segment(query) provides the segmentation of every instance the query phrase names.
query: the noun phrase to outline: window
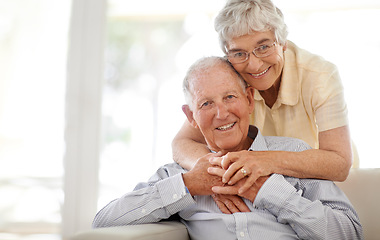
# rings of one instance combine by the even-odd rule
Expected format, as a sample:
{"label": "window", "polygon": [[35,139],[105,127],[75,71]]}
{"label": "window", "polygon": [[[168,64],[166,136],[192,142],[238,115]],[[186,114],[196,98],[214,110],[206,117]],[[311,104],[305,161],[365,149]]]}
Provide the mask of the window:
{"label": "window", "polygon": [[0,2],[0,114],[0,217],[0,239],[59,239],[61,216],[60,210],[63,202],[62,180],[64,172],[62,163],[64,148],[63,130],[64,126],[64,106],[67,36],[70,1],[53,2],[46,0],[30,1],[10,0]]}
{"label": "window", "polygon": [[103,146],[101,155],[100,178],[101,185],[99,202],[98,207],[102,206],[122,193],[132,190],[138,181],[145,181],[161,165],[171,161],[171,141],[186,118],[180,109],[183,103],[182,80],[185,71],[195,60],[202,56],[222,54],[217,43],[217,37],[212,27],[212,21],[217,9],[224,4],[219,1],[168,1],[160,2],[154,1],[136,2],[111,0],[108,6],[107,36],[105,74],[105,85],[103,91]]}

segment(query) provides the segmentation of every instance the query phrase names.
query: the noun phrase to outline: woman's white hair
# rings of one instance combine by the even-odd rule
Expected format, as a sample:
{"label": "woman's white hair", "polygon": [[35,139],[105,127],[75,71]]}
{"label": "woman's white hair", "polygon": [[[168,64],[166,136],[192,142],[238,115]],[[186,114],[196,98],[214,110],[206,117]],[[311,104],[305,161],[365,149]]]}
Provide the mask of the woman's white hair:
{"label": "woman's white hair", "polygon": [[224,8],[219,13],[216,18],[214,23],[215,29],[219,35],[219,40],[223,51],[227,53],[226,45],[231,39],[256,32],[273,31],[276,39],[283,46],[286,42],[288,33],[282,12],[273,4],[271,0],[228,0]]}
{"label": "woman's white hair", "polygon": [[228,61],[228,60],[222,57],[213,56],[209,57],[204,57],[198,60],[190,66],[187,72],[183,81],[183,90],[185,98],[186,104],[189,105],[190,109],[193,110],[192,102],[193,100],[193,92],[191,88],[192,82],[195,79],[211,71],[215,71],[214,67],[220,65],[225,65],[226,68],[231,70],[231,72],[235,74],[239,81],[244,92],[246,91],[247,84],[241,76],[232,66]]}

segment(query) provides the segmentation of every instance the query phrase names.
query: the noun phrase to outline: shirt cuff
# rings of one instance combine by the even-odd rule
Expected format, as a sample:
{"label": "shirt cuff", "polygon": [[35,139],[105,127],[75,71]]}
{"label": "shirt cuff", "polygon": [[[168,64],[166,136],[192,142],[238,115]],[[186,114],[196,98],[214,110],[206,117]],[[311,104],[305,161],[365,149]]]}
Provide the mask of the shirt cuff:
{"label": "shirt cuff", "polygon": [[180,173],[170,177],[162,180],[156,184],[158,191],[159,192],[164,206],[168,210],[170,214],[174,214],[195,203],[195,202],[191,195],[187,191],[181,173]]}
{"label": "shirt cuff", "polygon": [[269,178],[268,178],[259,191],[256,197],[254,202],[255,206],[262,209],[266,209],[276,216],[278,216],[280,212],[285,206],[289,198],[294,194],[298,194],[296,188],[289,183],[289,182],[285,180],[284,176],[278,174],[274,174]]}

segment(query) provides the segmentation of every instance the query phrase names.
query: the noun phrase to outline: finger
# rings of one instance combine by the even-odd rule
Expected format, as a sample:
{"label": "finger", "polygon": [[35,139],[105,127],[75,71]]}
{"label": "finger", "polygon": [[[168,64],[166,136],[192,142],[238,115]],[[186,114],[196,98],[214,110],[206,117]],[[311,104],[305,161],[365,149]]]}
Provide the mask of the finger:
{"label": "finger", "polygon": [[224,205],[227,207],[230,212],[235,213],[240,212],[240,211],[232,201],[228,199],[224,199]]}
{"label": "finger", "polygon": [[221,177],[224,175],[225,171],[226,170],[219,168],[221,167],[209,167],[207,170],[207,171],[209,174]]}
{"label": "finger", "polygon": [[257,180],[257,176],[256,178],[253,174],[251,174],[246,181],[243,186],[239,189],[238,194],[242,194],[248,190],[250,188],[251,188],[256,181]]}
{"label": "finger", "polygon": [[221,160],[222,160],[221,163],[221,167],[224,169],[228,169],[229,167],[232,162],[231,158],[230,157],[229,158],[230,154],[226,154],[228,155],[224,155]]}
{"label": "finger", "polygon": [[213,188],[212,186],[212,191],[217,194],[232,195],[237,195],[238,193],[239,188],[235,186],[214,186]]}
{"label": "finger", "polygon": [[211,157],[209,160],[210,164],[212,165],[221,167],[222,157],[221,157],[215,156],[217,157]]}
{"label": "finger", "polygon": [[229,185],[232,185],[242,178],[244,177],[242,177],[236,176],[235,181],[230,183],[232,177],[233,178],[236,174],[237,176],[238,172],[242,167],[241,163],[236,162],[229,166],[229,167],[223,176],[222,180],[224,184],[228,182]]}
{"label": "finger", "polygon": [[228,214],[232,214],[227,207],[220,199],[218,196],[219,195],[215,195],[216,194],[212,195],[212,196],[218,207],[222,212],[223,213]]}
{"label": "finger", "polygon": [[[242,167],[242,168],[238,169],[235,173],[231,178],[229,182],[228,183],[229,185],[233,185],[235,184],[242,179],[246,177],[250,174],[246,168]],[[243,173],[242,169],[244,169],[246,172],[246,174]]]}
{"label": "finger", "polygon": [[219,201],[215,202],[217,203],[217,205],[222,212],[223,213],[228,214],[232,214],[232,213],[223,202]]}
{"label": "finger", "polygon": [[234,196],[233,201],[235,205],[239,210],[241,212],[250,212],[250,210],[243,200],[241,200],[243,199],[239,197],[235,197]]}

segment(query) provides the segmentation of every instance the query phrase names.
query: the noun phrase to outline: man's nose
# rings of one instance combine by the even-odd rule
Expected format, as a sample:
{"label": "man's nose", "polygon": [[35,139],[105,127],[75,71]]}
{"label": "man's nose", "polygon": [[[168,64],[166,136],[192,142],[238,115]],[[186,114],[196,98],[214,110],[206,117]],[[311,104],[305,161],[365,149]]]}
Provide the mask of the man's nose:
{"label": "man's nose", "polygon": [[227,118],[227,117],[229,114],[228,106],[224,103],[221,103],[217,105],[217,118],[219,119],[223,119]]}

